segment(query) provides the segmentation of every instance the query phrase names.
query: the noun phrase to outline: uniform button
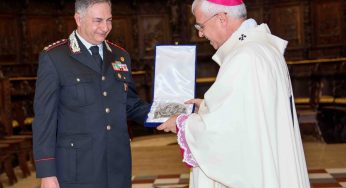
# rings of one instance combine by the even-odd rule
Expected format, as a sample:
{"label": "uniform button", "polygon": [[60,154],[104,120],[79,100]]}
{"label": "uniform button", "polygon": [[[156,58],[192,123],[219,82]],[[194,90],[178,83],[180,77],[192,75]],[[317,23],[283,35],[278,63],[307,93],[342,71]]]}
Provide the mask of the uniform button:
{"label": "uniform button", "polygon": [[104,76],[103,75],[101,79],[103,80],[102,81],[106,80],[106,77]]}
{"label": "uniform button", "polygon": [[74,147],[74,143],[70,143],[70,146],[73,147]]}
{"label": "uniform button", "polygon": [[110,113],[110,109],[108,108],[106,108],[105,111],[106,113]]}
{"label": "uniform button", "polygon": [[110,129],[111,131],[111,125],[107,125],[106,129],[109,131]]}
{"label": "uniform button", "polygon": [[80,78],[77,78],[76,81],[79,82],[80,82]]}
{"label": "uniform button", "polygon": [[103,96],[105,96],[106,97],[108,93],[105,91],[103,92]]}

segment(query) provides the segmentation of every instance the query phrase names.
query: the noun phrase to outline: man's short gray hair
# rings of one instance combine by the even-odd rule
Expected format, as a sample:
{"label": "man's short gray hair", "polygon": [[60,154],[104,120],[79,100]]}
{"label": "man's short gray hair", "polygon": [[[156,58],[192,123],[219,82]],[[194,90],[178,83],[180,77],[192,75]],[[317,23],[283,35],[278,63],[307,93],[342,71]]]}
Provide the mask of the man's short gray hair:
{"label": "man's short gray hair", "polygon": [[244,3],[241,4],[236,6],[226,6],[213,3],[210,2],[206,0],[194,0],[193,4],[192,5],[192,11],[193,15],[195,13],[195,9],[198,7],[200,8],[202,12],[210,16],[212,16],[218,13],[225,12],[223,13],[227,13],[228,16],[239,19],[246,19],[247,17],[247,13],[246,8]]}
{"label": "man's short gray hair", "polygon": [[77,12],[81,14],[82,13],[88,8],[93,5],[99,3],[108,3],[111,8],[111,1],[109,0],[76,0],[75,3],[75,10],[76,14]]}

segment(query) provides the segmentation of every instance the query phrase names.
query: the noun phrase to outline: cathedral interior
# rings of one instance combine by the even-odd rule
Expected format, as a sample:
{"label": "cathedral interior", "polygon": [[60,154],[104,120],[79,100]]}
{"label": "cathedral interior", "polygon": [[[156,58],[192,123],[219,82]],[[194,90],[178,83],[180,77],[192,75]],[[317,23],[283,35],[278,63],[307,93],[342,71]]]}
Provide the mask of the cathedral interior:
{"label": "cathedral interior", "polygon": [[[285,57],[291,78],[296,107],[309,170],[309,176],[313,187],[346,187],[346,27],[346,0],[245,0],[249,18],[253,18],[259,23],[267,23],[273,34],[288,41]],[[33,102],[39,54],[44,47],[56,41],[67,38],[76,27],[74,17],[74,2],[63,0],[17,0],[7,1],[1,0],[0,5],[0,172],[0,187],[39,187],[38,181],[34,177],[35,172],[32,160],[32,132],[31,125],[34,117]],[[144,100],[151,102],[152,98],[153,72],[156,45],[177,44],[191,44],[197,46],[196,97],[203,99],[203,95],[213,83],[219,67],[211,58],[215,51],[206,39],[199,37],[194,27],[195,19],[191,12],[191,0],[112,0],[113,28],[107,39],[123,47],[130,53],[132,60],[132,72],[138,94]],[[134,187],[187,187],[189,169],[182,164],[174,135],[161,132],[129,121],[128,128],[132,141]],[[339,174],[338,178],[325,180],[323,174]],[[317,180],[313,173],[319,174]],[[155,180],[144,179],[149,176]],[[176,183],[170,183],[170,177]]]}

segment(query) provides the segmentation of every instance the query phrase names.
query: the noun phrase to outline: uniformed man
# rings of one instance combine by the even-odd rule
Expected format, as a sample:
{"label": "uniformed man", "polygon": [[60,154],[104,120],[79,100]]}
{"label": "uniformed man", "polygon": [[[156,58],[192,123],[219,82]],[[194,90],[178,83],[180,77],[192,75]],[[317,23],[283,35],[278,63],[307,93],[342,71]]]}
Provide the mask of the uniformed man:
{"label": "uniformed man", "polygon": [[72,33],[67,40],[61,40],[46,47],[40,57],[34,105],[35,115],[33,126],[34,155],[36,165],[37,177],[41,178],[41,188],[131,188],[131,159],[129,138],[127,126],[127,117],[139,122],[144,122],[150,106],[139,99],[135,91],[131,75],[130,58],[128,53],[120,47],[105,40],[112,27],[111,1],[107,0],[76,0],[74,17],[77,24],[77,30]]}

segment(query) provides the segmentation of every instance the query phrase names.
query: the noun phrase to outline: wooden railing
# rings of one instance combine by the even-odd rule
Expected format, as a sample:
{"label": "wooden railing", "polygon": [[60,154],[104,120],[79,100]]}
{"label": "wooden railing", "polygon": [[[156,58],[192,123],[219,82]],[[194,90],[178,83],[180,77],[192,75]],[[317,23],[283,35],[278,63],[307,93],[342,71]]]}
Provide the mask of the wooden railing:
{"label": "wooden railing", "polygon": [[[287,65],[291,67],[294,66],[298,65],[311,64],[315,64],[317,65],[323,63],[334,63],[338,62],[342,63],[345,62],[346,64],[346,58],[333,58],[331,59],[327,59],[309,60],[291,61],[287,61]],[[319,97],[318,102],[322,104],[334,103],[335,104],[346,104],[346,96],[342,97],[326,96],[323,95]],[[200,77],[202,78],[197,78],[196,83],[201,84],[211,84],[217,79],[214,77]],[[296,97],[295,100],[296,104],[308,104],[312,101],[310,97]],[[346,76],[345,74],[345,78],[346,80]]]}
{"label": "wooden railing", "polygon": [[[36,77],[13,77],[9,78],[9,81],[20,81],[31,80],[35,80],[38,78]],[[145,75],[146,73],[146,71],[134,71],[133,70],[132,75]]]}
{"label": "wooden railing", "polygon": [[323,59],[311,60],[307,60],[291,61],[287,61],[288,66],[289,65],[304,64],[317,63],[321,63],[336,62],[341,62],[346,61],[346,58],[333,58],[331,59]]}
{"label": "wooden railing", "polygon": [[[311,104],[313,101],[319,105],[333,104],[342,105],[346,105],[346,97],[344,94],[340,95],[340,93],[346,93],[346,88],[341,88],[340,85],[343,85],[342,81],[346,81],[346,58],[333,58],[331,59],[305,60],[297,61],[288,61],[287,63],[291,71],[291,76],[293,81],[297,75],[296,76],[295,67],[298,66],[302,68],[305,66],[309,67],[310,72],[308,71],[310,75],[306,75],[304,79],[309,79],[311,85],[318,86],[317,90],[315,90],[315,100],[312,92],[310,96],[302,97],[297,97],[295,100],[296,104]],[[327,82],[330,86],[329,90],[324,88]],[[305,76],[299,75],[300,79]],[[336,93],[336,87],[339,90]],[[336,83],[339,83],[338,87]],[[342,92],[339,91],[342,90]]]}

